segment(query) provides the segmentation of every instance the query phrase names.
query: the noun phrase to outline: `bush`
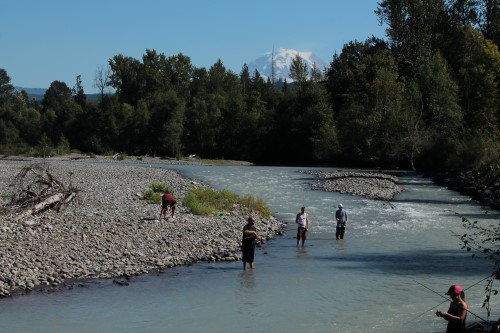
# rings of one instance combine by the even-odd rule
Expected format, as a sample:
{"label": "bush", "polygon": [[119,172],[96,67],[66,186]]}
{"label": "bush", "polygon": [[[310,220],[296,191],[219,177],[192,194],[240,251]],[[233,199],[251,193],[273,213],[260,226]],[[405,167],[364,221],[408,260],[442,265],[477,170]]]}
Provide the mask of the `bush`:
{"label": "bush", "polygon": [[169,193],[170,191],[168,187],[169,186],[164,183],[152,183],[149,185],[149,189],[145,190],[142,194],[142,199],[147,200],[148,202],[157,204],[161,203],[161,198],[164,193]]}
{"label": "bush", "polygon": [[163,183],[151,183],[149,186],[152,191],[159,193],[170,193],[170,190],[167,184]]}
{"label": "bush", "polygon": [[264,216],[269,217],[271,216],[271,212],[262,199],[256,199],[249,195],[241,197],[234,193],[227,190],[216,191],[211,189],[203,188],[189,190],[183,200],[183,203],[192,214],[199,215],[210,215],[220,211],[238,210],[242,213],[248,213],[252,211],[258,212]]}
{"label": "bush", "polygon": [[147,189],[149,190],[145,190],[142,194],[142,197],[143,199],[148,201],[148,202],[157,204],[161,203],[161,200],[162,194],[154,191],[150,189]]}

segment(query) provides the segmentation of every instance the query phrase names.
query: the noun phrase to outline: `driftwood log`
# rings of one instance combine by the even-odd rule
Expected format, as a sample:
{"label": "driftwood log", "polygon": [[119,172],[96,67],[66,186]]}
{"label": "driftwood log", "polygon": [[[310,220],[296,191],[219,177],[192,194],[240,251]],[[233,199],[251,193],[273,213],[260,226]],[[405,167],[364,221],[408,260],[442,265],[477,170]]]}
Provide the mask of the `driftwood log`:
{"label": "driftwood log", "polygon": [[17,192],[13,196],[12,207],[22,212],[14,218],[18,223],[27,217],[45,211],[46,209],[53,208],[60,212],[72,201],[76,198],[80,190],[72,186],[71,183],[67,186],[50,173],[48,164],[33,164],[22,169],[14,179],[14,186]]}

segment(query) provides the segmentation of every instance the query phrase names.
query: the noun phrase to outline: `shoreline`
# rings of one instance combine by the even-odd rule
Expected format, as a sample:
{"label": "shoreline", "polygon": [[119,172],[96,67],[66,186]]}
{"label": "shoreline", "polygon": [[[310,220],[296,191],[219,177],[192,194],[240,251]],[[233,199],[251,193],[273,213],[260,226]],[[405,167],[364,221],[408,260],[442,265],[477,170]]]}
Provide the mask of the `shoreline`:
{"label": "shoreline", "polygon": [[[34,290],[54,290],[72,287],[82,281],[97,279],[116,279],[118,284],[120,279],[202,261],[240,261],[240,244],[242,227],[246,224],[246,216],[242,216],[236,209],[221,216],[198,216],[188,213],[181,200],[190,188],[207,186],[196,180],[184,178],[175,170],[122,165],[130,161],[116,161],[105,159],[91,164],[71,162],[68,158],[27,159],[0,159],[0,203],[3,208],[0,225],[0,297],[22,294]],[[5,207],[12,189],[8,186],[21,168],[35,163],[48,163],[50,172],[65,184],[69,183],[81,190],[78,199],[59,213],[50,209],[17,222],[13,219],[18,214]],[[153,182],[163,182],[169,185],[178,200],[175,220],[157,222],[161,206],[141,199],[140,194]],[[260,244],[283,234],[285,225],[273,217],[267,219],[257,215],[257,224]],[[173,161],[154,159],[155,164],[173,164]],[[154,162],[147,159],[145,164]]]}

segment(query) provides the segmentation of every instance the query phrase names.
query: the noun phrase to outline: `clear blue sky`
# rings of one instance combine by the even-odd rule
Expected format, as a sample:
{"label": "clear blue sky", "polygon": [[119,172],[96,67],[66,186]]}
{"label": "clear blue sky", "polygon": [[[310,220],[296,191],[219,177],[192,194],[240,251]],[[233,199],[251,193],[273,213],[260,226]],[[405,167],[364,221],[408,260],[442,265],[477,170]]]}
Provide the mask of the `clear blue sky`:
{"label": "clear blue sky", "polygon": [[193,66],[209,68],[220,58],[227,69],[239,73],[242,67],[275,48],[285,48],[300,51],[311,51],[329,64],[335,52],[340,53],[344,44],[355,40],[364,41],[372,35],[385,38],[384,27],[380,26],[374,13],[378,0],[317,0],[297,1],[275,0],[144,0],[26,0],[22,1],[4,1],[1,6],[0,17],[0,68],[6,69],[13,85],[28,88],[47,88],[55,80],[63,81],[71,88],[75,83],[77,75],[81,75],[85,93],[95,93],[94,76],[98,67],[107,65],[109,59],[118,54],[135,58],[141,61],[146,49],[153,49],[168,56],[180,53],[190,57]]}

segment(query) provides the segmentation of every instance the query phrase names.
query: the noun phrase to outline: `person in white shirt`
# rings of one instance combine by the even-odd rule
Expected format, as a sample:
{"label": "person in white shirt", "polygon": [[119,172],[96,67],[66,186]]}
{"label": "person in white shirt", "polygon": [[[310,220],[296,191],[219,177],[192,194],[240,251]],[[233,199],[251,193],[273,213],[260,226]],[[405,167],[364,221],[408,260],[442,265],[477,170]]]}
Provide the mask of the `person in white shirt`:
{"label": "person in white shirt", "polygon": [[296,223],[298,224],[297,235],[297,248],[299,245],[300,240],[302,240],[302,247],[304,247],[305,240],[307,239],[306,233],[307,233],[309,226],[309,218],[305,207],[301,207],[301,211],[296,215]]}

